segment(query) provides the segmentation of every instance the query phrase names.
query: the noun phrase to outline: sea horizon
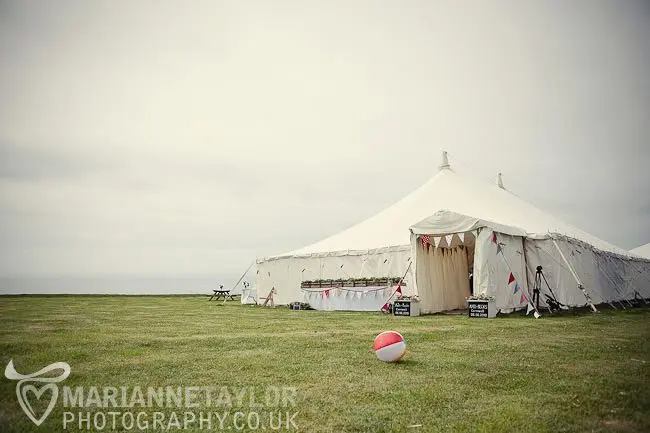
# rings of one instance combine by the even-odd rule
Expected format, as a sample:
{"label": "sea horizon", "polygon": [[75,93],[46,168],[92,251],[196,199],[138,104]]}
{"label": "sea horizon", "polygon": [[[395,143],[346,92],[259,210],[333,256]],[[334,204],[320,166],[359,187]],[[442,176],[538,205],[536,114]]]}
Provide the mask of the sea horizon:
{"label": "sea horizon", "polygon": [[[211,294],[212,290],[222,285],[227,289],[232,289],[242,274],[225,274],[155,275],[23,275],[0,276],[0,295],[136,295],[190,295]],[[240,283],[234,292],[238,292],[242,289]],[[253,285],[254,281],[244,279]]]}

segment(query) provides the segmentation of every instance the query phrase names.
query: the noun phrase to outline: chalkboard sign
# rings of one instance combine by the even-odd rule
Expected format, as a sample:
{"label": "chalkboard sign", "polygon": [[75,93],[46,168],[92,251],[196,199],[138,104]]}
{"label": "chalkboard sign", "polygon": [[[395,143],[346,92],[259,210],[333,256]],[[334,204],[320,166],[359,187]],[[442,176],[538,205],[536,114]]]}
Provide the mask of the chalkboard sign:
{"label": "chalkboard sign", "polygon": [[489,305],[487,301],[469,300],[468,303],[469,313],[469,317],[476,317],[489,318]]}
{"label": "chalkboard sign", "polygon": [[398,300],[397,299],[394,303],[393,308],[393,314],[396,316],[410,316],[411,314],[411,302],[407,300],[402,301]]}

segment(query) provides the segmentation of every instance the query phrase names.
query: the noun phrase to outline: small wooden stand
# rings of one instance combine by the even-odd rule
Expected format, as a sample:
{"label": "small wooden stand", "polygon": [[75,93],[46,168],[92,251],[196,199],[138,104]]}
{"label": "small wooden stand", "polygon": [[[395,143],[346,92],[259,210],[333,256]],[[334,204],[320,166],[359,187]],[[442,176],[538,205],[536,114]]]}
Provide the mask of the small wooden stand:
{"label": "small wooden stand", "polygon": [[264,304],[263,302],[262,306],[265,307],[268,305],[269,305],[274,308],[275,306],[274,302],[273,295],[277,293],[275,288],[273,287],[269,293],[266,298],[262,298],[260,299],[265,299]]}

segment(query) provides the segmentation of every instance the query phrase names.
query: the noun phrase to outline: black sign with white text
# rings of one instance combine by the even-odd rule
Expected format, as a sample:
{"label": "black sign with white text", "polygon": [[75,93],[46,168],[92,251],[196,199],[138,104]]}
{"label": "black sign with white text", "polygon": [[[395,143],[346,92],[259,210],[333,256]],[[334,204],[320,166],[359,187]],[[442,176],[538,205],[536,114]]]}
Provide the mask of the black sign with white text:
{"label": "black sign with white text", "polygon": [[468,303],[469,313],[469,317],[481,317],[488,318],[488,301],[477,301],[469,300]]}
{"label": "black sign with white text", "polygon": [[394,302],[393,309],[393,314],[396,316],[410,316],[411,314],[411,302],[409,301],[403,301],[397,300]]}

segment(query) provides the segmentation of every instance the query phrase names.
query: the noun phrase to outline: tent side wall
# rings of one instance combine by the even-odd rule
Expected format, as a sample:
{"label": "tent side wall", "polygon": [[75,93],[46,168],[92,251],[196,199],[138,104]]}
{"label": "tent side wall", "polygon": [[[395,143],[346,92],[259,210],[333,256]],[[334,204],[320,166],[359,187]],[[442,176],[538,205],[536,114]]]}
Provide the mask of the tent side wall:
{"label": "tent side wall", "polygon": [[[525,244],[528,277],[531,284],[531,293],[534,288],[534,283],[538,266],[542,266],[540,293],[540,306],[545,305],[546,296],[552,296],[564,305],[573,306],[584,306],[588,304],[588,300],[583,292],[578,289],[578,284],[570,268],[564,261],[558,251],[553,239],[526,239]],[[589,261],[594,259],[592,254],[587,254],[580,258],[581,265],[575,267],[576,271],[585,278],[585,283],[589,282],[589,289],[587,294],[592,297],[592,302],[597,303],[604,302],[600,286],[594,286],[598,280],[592,282],[593,278],[588,278],[588,274],[592,274],[593,270],[589,268]],[[565,258],[570,257],[570,263],[576,261],[567,248],[563,248]],[[549,286],[553,293],[549,292]]]}
{"label": "tent side wall", "polygon": [[[407,269],[411,255],[410,246],[398,246],[366,251],[355,251],[279,257],[258,260],[256,285],[259,297],[265,297],[274,286],[277,292],[274,299],[277,304],[286,304],[297,301],[304,302],[309,302],[301,288],[301,281],[323,279],[345,279],[349,278],[403,276]],[[411,268],[405,278],[406,284],[403,290],[403,294],[410,294],[411,286],[414,280]]]}
{"label": "tent side wall", "polygon": [[473,274],[474,282],[474,293],[494,297],[496,308],[504,312],[510,312],[526,306],[527,300],[522,295],[530,299],[529,281],[526,274],[526,261],[524,253],[524,238],[520,236],[509,235],[495,232],[488,228],[482,228],[479,233],[476,242]]}
{"label": "tent side wall", "polygon": [[[599,250],[584,242],[559,235],[529,236],[509,235],[485,227],[480,229],[474,245],[474,263],[473,267],[474,293],[495,297],[495,307],[502,312],[508,313],[525,307],[532,298],[538,265],[542,267],[540,306],[545,308],[547,296],[554,298],[562,304],[573,307],[606,303],[618,303],[636,298],[650,299],[650,261],[623,256]],[[422,301],[421,310],[425,313],[433,313],[450,309],[449,303],[440,301],[457,295],[449,292],[448,284],[437,284],[432,274],[441,270],[434,266],[438,256],[430,248],[425,250],[417,240],[418,236],[412,233],[411,244],[415,257],[416,292]]]}
{"label": "tent side wall", "polygon": [[[569,306],[582,306],[590,304],[612,303],[639,297],[650,298],[650,261],[637,260],[632,258],[626,258],[598,250],[587,244],[571,238],[558,237],[551,239],[527,239],[525,243],[529,277],[533,282],[537,266],[541,264],[543,274],[558,301]],[[549,292],[546,284],[542,279],[540,306]],[[584,292],[578,288],[578,283],[584,287]]]}

